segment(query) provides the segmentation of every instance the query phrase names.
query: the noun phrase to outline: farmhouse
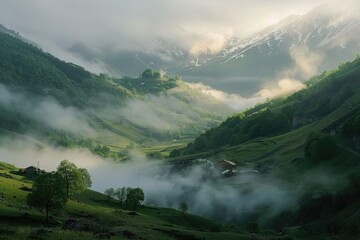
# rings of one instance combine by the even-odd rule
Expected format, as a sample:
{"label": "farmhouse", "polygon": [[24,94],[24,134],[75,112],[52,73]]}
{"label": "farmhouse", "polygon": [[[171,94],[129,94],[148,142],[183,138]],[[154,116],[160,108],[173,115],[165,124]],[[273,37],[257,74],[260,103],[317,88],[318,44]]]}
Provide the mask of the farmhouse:
{"label": "farmhouse", "polygon": [[20,174],[25,176],[29,178],[33,178],[37,176],[42,173],[45,173],[45,171],[40,169],[40,168],[32,166],[29,166],[29,167],[21,169],[19,169]]}
{"label": "farmhouse", "polygon": [[227,160],[223,160],[219,162],[215,165],[215,167],[221,175],[226,176],[232,176],[235,172],[236,174],[237,170],[236,163]]}

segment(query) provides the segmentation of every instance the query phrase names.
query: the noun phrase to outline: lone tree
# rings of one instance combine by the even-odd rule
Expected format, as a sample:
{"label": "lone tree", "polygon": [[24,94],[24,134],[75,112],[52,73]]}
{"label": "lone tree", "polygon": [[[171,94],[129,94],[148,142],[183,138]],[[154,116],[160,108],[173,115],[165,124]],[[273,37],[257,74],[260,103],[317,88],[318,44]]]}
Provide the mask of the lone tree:
{"label": "lone tree", "polygon": [[86,188],[90,188],[92,186],[92,182],[91,177],[88,171],[86,170],[88,169],[81,168],[77,169],[80,171],[82,178],[82,182]]}
{"label": "lone tree", "polygon": [[123,203],[126,199],[126,189],[127,188],[124,187],[116,189],[115,194],[115,195],[118,199],[120,201],[120,205],[123,205]]}
{"label": "lone tree", "polygon": [[107,199],[109,202],[111,198],[115,196],[115,190],[113,188],[109,188],[105,190],[104,193],[107,197]]}
{"label": "lone tree", "polygon": [[87,188],[91,186],[92,182],[91,183],[91,178],[87,170],[82,168],[78,169],[76,165],[72,163],[67,160],[63,160],[60,164],[57,169],[57,171],[63,178],[65,183],[66,191],[66,196],[68,199],[71,195],[85,191]]}
{"label": "lone tree", "polygon": [[144,193],[142,189],[140,188],[133,188],[135,189],[130,189],[127,194],[126,199],[127,203],[133,208],[134,212],[140,204],[144,201]]}
{"label": "lone tree", "polygon": [[188,208],[187,203],[185,202],[181,202],[179,206],[179,210],[184,214],[187,212]]}
{"label": "lone tree", "polygon": [[35,181],[32,188],[32,192],[27,196],[27,202],[29,206],[35,207],[42,210],[45,210],[46,216],[46,222],[48,222],[49,215],[49,211],[56,209],[60,209],[64,207],[68,199],[66,196],[66,189],[63,177],[58,173],[45,173],[38,176]]}

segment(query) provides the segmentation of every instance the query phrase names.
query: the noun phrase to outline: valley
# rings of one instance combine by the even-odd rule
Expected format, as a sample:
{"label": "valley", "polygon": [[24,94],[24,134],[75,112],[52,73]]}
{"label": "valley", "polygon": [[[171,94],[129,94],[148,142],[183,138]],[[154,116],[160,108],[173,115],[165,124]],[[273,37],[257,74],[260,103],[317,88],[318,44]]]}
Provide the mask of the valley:
{"label": "valley", "polygon": [[[157,239],[198,240],[239,239],[278,240],[312,239],[321,240],[343,239],[356,240],[360,235],[360,59],[358,2],[349,0],[341,6],[335,1],[327,2],[301,15],[292,15],[243,38],[229,34],[221,44],[210,41],[203,47],[198,39],[193,47],[186,42],[175,44],[177,35],[169,31],[169,39],[157,38],[150,51],[144,45],[135,51],[120,40],[124,47],[105,41],[90,45],[75,38],[64,43],[55,53],[44,50],[49,46],[34,42],[30,35],[23,35],[0,24],[0,239]],[[187,32],[181,27],[175,31]]]}

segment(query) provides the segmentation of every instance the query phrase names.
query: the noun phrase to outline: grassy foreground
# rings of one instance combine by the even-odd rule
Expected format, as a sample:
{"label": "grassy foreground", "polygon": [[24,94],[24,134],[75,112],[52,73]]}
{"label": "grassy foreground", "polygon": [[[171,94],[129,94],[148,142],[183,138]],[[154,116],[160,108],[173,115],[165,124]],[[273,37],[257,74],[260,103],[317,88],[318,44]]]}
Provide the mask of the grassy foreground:
{"label": "grassy foreground", "polygon": [[262,236],[248,233],[238,227],[221,224],[211,220],[172,209],[143,206],[136,212],[126,210],[115,200],[107,201],[106,195],[90,190],[86,191],[70,200],[62,211],[52,211],[50,223],[44,223],[44,214],[34,209],[30,209],[26,203],[26,197],[32,185],[32,181],[16,174],[17,168],[8,164],[0,163],[0,239],[97,239],[101,238],[122,239],[181,239],[188,240],[207,239],[211,240],[226,239],[293,239],[286,237]]}

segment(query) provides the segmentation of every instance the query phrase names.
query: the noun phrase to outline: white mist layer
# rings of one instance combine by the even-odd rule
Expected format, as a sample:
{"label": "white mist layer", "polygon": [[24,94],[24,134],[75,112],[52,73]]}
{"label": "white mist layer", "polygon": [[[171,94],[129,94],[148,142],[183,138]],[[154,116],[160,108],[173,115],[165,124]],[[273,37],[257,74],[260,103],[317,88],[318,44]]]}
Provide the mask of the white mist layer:
{"label": "white mist layer", "polygon": [[141,187],[145,193],[145,203],[153,206],[177,208],[183,200],[189,205],[189,211],[207,217],[218,218],[224,221],[243,221],[246,215],[260,207],[268,207],[268,214],[274,214],[296,202],[296,195],[290,192],[287,185],[279,181],[263,178],[259,175],[253,174],[244,174],[239,177],[234,178],[234,184],[248,186],[244,188],[237,188],[226,185],[219,184],[211,178],[211,165],[206,165],[188,168],[180,173],[172,171],[170,167],[160,166],[156,161],[148,159],[138,153],[133,153],[132,160],[126,163],[117,164],[94,155],[85,149],[69,149],[57,148],[24,139],[6,138],[1,141],[0,152],[0,160],[21,167],[35,166],[39,163],[41,168],[47,171],[54,171],[62,160],[66,159],[74,163],[79,167],[88,169],[93,181],[93,189],[102,193],[106,188],[130,187]]}
{"label": "white mist layer", "polygon": [[243,97],[238,94],[230,94],[213,88],[204,84],[200,83],[188,83],[189,86],[193,88],[201,91],[206,94],[208,94],[212,96],[227,105],[231,108],[236,111],[240,111],[253,106],[268,99],[288,94],[295,92],[304,88],[306,86],[302,82],[290,79],[283,79],[277,82],[276,86],[270,87],[265,88],[259,91],[251,97]]}
{"label": "white mist layer", "polygon": [[86,122],[86,118],[85,113],[73,107],[63,107],[55,100],[49,97],[44,97],[35,101],[31,101],[23,94],[11,91],[4,85],[0,84],[0,105],[10,111],[14,111],[43,125],[53,129],[79,134],[85,134],[92,137],[93,131],[90,126]]}

